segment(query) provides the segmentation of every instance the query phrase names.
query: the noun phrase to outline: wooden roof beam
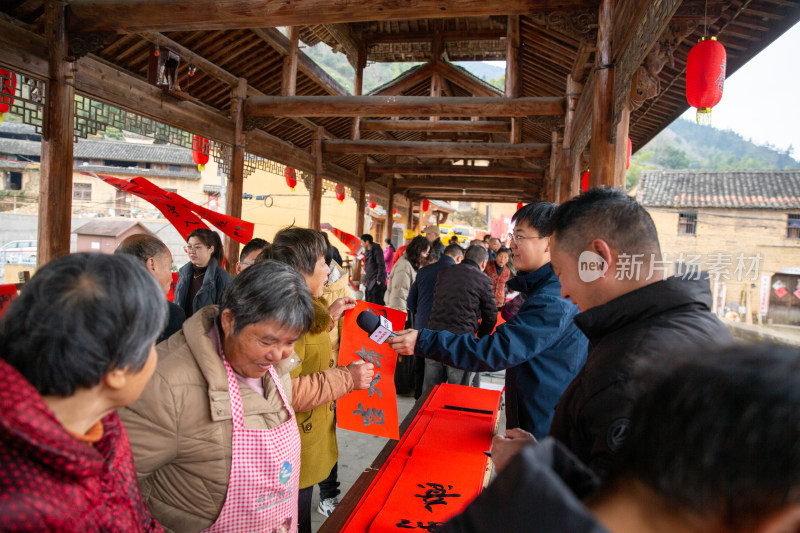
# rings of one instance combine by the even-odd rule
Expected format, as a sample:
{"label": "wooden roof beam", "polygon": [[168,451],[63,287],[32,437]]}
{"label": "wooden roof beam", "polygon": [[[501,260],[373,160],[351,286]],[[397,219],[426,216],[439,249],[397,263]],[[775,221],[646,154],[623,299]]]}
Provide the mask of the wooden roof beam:
{"label": "wooden roof beam", "polygon": [[[360,37],[369,45],[377,44],[424,42],[429,42],[431,39],[431,32],[414,32],[389,34],[374,32],[363,32]],[[490,29],[488,30],[450,30],[441,32],[442,37],[445,42],[462,41],[471,41],[498,40],[504,38],[507,32],[503,29]]]}
{"label": "wooden roof beam", "polygon": [[328,140],[323,143],[323,151],[328,154],[380,154],[384,155],[434,157],[475,159],[542,158],[549,157],[550,144],[522,144],[490,143],[434,142],[360,140],[356,141]]}
{"label": "wooden roof beam", "polygon": [[507,133],[511,130],[509,123],[502,121],[488,121],[444,120],[437,121],[421,120],[361,120],[361,131],[405,131],[428,132],[456,132],[479,133]]}
{"label": "wooden roof beam", "polygon": [[430,62],[420,67],[411,74],[402,75],[397,78],[391,83],[380,90],[370,94],[374,96],[384,96],[399,95],[417,85],[432,75],[434,67]]}
{"label": "wooden roof beam", "polygon": [[487,97],[390,97],[374,96],[328,97],[305,96],[297,97],[248,97],[245,108],[248,116],[255,117],[288,116],[322,117],[326,116],[347,117],[365,116],[369,117],[420,116],[484,116],[493,117],[558,116],[564,115],[564,97],[513,98]]}
{"label": "wooden roof beam", "polygon": [[484,0],[417,0],[411,4],[394,0],[353,0],[345,4],[340,0],[305,0],[299,5],[293,2],[265,2],[261,0],[164,0],[156,2],[144,2],[140,0],[73,0],[69,6],[69,32],[124,31],[122,32],[222,30],[374,21],[379,19],[384,21],[433,18],[478,17],[494,15],[520,14],[525,15],[535,10],[577,7],[593,7],[597,3],[590,0],[506,0],[502,2],[488,2]]}
{"label": "wooden roof beam", "polygon": [[473,95],[481,97],[498,97],[502,96],[502,92],[498,89],[494,89],[482,83],[477,79],[446,62],[441,62],[435,66],[437,70],[443,77],[465,89]]}
{"label": "wooden roof beam", "polygon": [[542,177],[542,171],[528,169],[505,167],[456,165],[419,165],[377,164],[368,166],[368,174],[394,174],[409,175],[483,177],[514,178],[528,179]]}
{"label": "wooden roof beam", "polygon": [[397,189],[406,189],[423,188],[433,190],[458,190],[462,189],[477,190],[500,191],[506,190],[510,188],[523,189],[531,184],[520,181],[498,180],[489,180],[483,179],[479,180],[443,178],[437,179],[408,178],[404,179],[395,179],[395,185]]}

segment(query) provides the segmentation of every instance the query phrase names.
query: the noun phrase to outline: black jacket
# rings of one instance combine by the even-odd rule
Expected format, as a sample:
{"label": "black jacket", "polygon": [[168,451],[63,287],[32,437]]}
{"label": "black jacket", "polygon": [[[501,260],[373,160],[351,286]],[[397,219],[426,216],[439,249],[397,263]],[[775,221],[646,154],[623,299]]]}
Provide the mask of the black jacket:
{"label": "black jacket", "polygon": [[[202,286],[195,296],[192,305],[192,313],[196,312],[200,309],[208,305],[215,305],[220,303],[222,295],[225,289],[232,281],[230,274],[218,265],[216,260],[212,257],[207,266],[207,269],[204,275]],[[179,278],[174,291],[174,302],[181,307],[185,302],[191,281],[192,273],[192,262],[187,262],[179,271]]]}
{"label": "black jacket", "polygon": [[559,443],[552,439],[548,438],[536,444],[527,446],[514,458],[489,486],[458,515],[454,517],[438,530],[442,533],[517,532],[555,533],[609,533],[580,501],[596,490],[598,483],[597,478]]}
{"label": "black jacket", "polygon": [[655,360],[662,354],[695,350],[717,344],[733,343],[731,332],[710,312],[711,296],[708,277],[695,280],[672,277],[636,290],[577,315],[574,320],[591,342],[586,364],[566,390],[556,408],[549,434],[562,442],[581,460],[602,477],[607,471],[627,432],[630,412],[636,395],[630,382],[636,365],[647,360]]}
{"label": "black jacket", "polygon": [[371,290],[378,281],[385,285],[386,283],[386,268],[382,248],[376,243],[372,243],[370,249],[365,251],[364,255],[365,271],[363,282],[367,290]]}
{"label": "black jacket", "polygon": [[497,313],[492,282],[490,278],[472,261],[465,259],[459,264],[448,266],[440,271],[434,288],[433,303],[427,328],[434,330],[444,330],[455,334],[478,333],[479,338],[492,332],[497,320]]}
{"label": "black jacket", "polygon": [[157,339],[155,344],[157,344],[169,338],[173,334],[182,329],[182,325],[186,318],[184,309],[180,306],[172,302],[167,301],[168,307],[168,321],[164,329]]}
{"label": "black jacket", "polygon": [[417,273],[415,280],[410,289],[407,299],[407,308],[409,312],[414,314],[414,328],[420,330],[427,328],[433,303],[434,291],[438,276],[441,270],[449,266],[456,264],[453,258],[443,254],[439,260],[434,263],[421,268]]}

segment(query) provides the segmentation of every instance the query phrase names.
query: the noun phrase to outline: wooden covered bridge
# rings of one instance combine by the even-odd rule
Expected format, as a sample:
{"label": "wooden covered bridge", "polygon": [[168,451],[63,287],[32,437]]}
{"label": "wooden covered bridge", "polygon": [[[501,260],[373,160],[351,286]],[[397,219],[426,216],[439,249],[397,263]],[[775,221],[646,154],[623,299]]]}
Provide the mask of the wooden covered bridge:
{"label": "wooden covered bridge", "polygon": [[[192,134],[211,139],[213,156],[228,170],[227,214],[241,216],[243,178],[253,169],[276,163],[297,169],[312,194],[308,226],[319,228],[322,190],[342,184],[358,204],[356,235],[362,233],[367,194],[392,211],[406,208],[410,218],[422,199],[511,202],[567,199],[578,192],[580,174],[589,167],[592,185],[623,186],[628,137],[636,150],[686,110],[684,71],[688,52],[706,30],[727,47],[729,76],[800,19],[800,0],[506,0],[499,2],[468,0],[7,0],[0,5],[0,67],[14,74],[2,75],[0,88],[17,78],[13,112],[42,130],[38,263],[69,253],[74,141],[112,125],[191,148]],[[354,95],[346,91],[298,48],[322,41],[345,54],[355,70]],[[364,68],[368,62],[420,61],[419,65],[382,87],[362,96]],[[453,61],[506,60],[505,91],[500,91],[453,65]],[[228,240],[225,255],[235,258],[239,244]]]}

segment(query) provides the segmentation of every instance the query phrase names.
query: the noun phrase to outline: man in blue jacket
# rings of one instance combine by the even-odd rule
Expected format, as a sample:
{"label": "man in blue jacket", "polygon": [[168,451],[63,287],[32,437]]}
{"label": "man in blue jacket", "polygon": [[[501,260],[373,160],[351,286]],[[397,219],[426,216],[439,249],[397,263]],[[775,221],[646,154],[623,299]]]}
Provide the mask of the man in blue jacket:
{"label": "man in blue jacket", "polygon": [[493,334],[479,339],[470,334],[456,335],[447,331],[417,330],[403,330],[387,341],[399,355],[417,354],[459,368],[472,371],[496,371],[506,369],[506,384],[507,428],[521,428],[540,438],[547,436],[555,407],[564,391],[586,361],[588,341],[571,319],[579,312],[576,305],[561,297],[561,285],[550,265],[549,237],[544,230],[556,207],[552,202],[539,202],[525,206],[513,215],[514,230],[509,238],[515,264],[520,272],[509,283],[509,288],[519,292],[525,300],[517,315],[510,321],[498,327]]}

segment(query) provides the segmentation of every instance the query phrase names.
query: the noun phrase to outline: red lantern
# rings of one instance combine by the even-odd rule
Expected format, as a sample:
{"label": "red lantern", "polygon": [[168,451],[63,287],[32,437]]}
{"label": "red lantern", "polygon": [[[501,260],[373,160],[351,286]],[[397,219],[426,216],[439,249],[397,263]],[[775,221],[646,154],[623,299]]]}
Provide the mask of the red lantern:
{"label": "red lantern", "polygon": [[588,191],[589,187],[589,171],[587,170],[582,174],[581,183],[581,191]]}
{"label": "red lantern", "polygon": [[377,206],[377,204],[374,200],[372,196],[370,196],[369,199],[369,207],[374,210]]}
{"label": "red lantern", "polygon": [[192,157],[194,162],[198,165],[198,170],[202,172],[209,160],[209,140],[196,135],[194,135],[193,138]]}
{"label": "red lantern", "polygon": [[343,185],[339,184],[337,184],[335,190],[336,197],[340,204],[344,202],[345,196],[345,189]]}
{"label": "red lantern", "polygon": [[422,202],[422,209],[424,213],[427,213],[429,209],[430,205],[430,203],[428,199],[424,199]]}
{"label": "red lantern", "polygon": [[516,210],[518,211],[523,208],[523,204],[522,202],[518,202],[516,206]]}
{"label": "red lantern", "polygon": [[397,209],[395,209],[397,208],[393,209],[393,214],[392,212],[393,217],[396,217],[397,215]]}
{"label": "red lantern", "polygon": [[286,183],[290,188],[291,191],[294,191],[296,185],[297,185],[295,168],[286,166],[284,174]]}
{"label": "red lantern", "polygon": [[693,107],[697,108],[697,123],[711,123],[711,108],[719,102],[722,96],[726,72],[726,51],[722,44],[713,37],[709,39],[703,38],[690,51],[687,59],[686,72],[686,95],[688,103]]}
{"label": "red lantern", "polygon": [[630,138],[628,138],[627,141],[627,147],[626,166],[626,170],[629,169],[631,161],[632,151],[632,143]]}
{"label": "red lantern", "polygon": [[17,80],[15,73],[4,69],[0,69],[0,77],[2,77],[2,84],[0,87],[0,123],[2,122],[3,114],[8,112],[13,104]]}

